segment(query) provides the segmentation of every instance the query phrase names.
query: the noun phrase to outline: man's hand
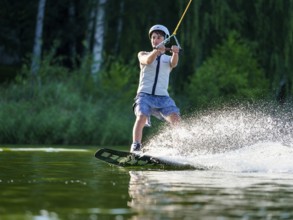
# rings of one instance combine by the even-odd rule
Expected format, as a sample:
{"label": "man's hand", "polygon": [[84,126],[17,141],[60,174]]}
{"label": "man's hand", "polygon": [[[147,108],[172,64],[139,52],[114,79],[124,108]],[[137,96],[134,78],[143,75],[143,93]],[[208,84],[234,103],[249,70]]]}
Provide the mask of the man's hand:
{"label": "man's hand", "polygon": [[172,53],[177,53],[178,54],[180,49],[179,48],[178,46],[174,45],[172,45],[171,49]]}
{"label": "man's hand", "polygon": [[166,50],[165,46],[163,45],[161,45],[161,46],[156,49],[156,50],[160,52],[160,54],[164,54]]}

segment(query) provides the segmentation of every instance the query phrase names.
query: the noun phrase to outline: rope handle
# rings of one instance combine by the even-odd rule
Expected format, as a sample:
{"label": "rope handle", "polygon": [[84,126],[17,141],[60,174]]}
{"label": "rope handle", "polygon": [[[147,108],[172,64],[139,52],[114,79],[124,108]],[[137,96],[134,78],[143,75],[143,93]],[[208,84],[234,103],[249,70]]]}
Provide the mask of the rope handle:
{"label": "rope handle", "polygon": [[[179,46],[179,50],[178,54],[181,54],[183,51],[184,50],[180,47]],[[165,50],[171,52],[172,52],[172,49],[171,48],[167,48],[166,46]],[[154,47],[153,49],[159,49],[155,47]]]}

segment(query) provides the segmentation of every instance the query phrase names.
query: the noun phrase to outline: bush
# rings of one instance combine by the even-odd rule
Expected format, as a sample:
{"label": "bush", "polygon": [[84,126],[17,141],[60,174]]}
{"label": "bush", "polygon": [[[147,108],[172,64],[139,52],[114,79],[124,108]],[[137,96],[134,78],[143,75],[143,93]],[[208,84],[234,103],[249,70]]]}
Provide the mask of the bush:
{"label": "bush", "polygon": [[5,144],[55,144],[98,145],[128,145],[131,140],[132,125],[134,121],[131,105],[135,94],[136,86],[132,85],[131,77],[139,72],[132,67],[124,66],[118,61],[112,62],[107,71],[101,71],[99,81],[95,82],[89,73],[81,69],[73,71],[60,66],[56,63],[47,61],[43,61],[38,78],[38,84],[33,84],[29,76],[30,75],[29,68],[24,67],[16,82],[0,88],[1,95],[0,100],[0,143]]}
{"label": "bush", "polygon": [[195,105],[202,106],[211,103],[225,102],[233,100],[256,99],[260,98],[267,93],[268,87],[268,82],[265,78],[263,70],[258,66],[257,61],[254,57],[252,51],[251,46],[247,43],[240,39],[239,35],[235,32],[231,32],[228,36],[228,39],[214,50],[211,57],[192,75],[189,86],[187,88],[187,93],[191,102]]}

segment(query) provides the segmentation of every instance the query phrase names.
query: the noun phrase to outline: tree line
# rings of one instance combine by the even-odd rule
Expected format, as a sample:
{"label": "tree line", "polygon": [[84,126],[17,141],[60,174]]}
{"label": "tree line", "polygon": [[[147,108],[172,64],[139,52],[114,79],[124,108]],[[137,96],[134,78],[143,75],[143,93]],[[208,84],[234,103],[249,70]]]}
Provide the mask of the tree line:
{"label": "tree line", "polygon": [[[59,90],[63,92],[68,91],[72,93],[78,89],[79,98],[70,97],[74,100],[82,100],[86,97],[88,104],[95,102],[105,106],[115,106],[119,109],[127,109],[123,119],[127,121],[132,113],[125,107],[130,105],[135,94],[139,73],[137,53],[142,50],[151,50],[148,34],[148,29],[153,25],[159,23],[167,26],[172,34],[189,0],[162,0],[158,2],[154,1],[116,0],[72,0],[52,1],[48,0],[16,1],[1,0],[0,15],[0,78],[2,94],[8,94],[2,97],[2,103],[10,103],[14,100],[39,100],[44,105],[52,102],[39,95],[60,87],[60,81],[65,88]],[[233,100],[256,100],[269,97],[283,103],[292,98],[293,62],[293,0],[193,0],[176,34],[178,40],[183,49],[178,67],[172,73],[170,91],[184,109],[197,108],[211,103],[215,104]],[[111,107],[105,115],[109,118],[117,113]],[[27,86],[27,93],[15,92],[16,88],[22,89]],[[65,142],[57,134],[54,143]],[[61,97],[67,100],[66,96],[55,94],[55,98]],[[94,114],[88,110],[83,109],[84,114]],[[87,143],[93,143],[93,137],[89,137]],[[94,130],[94,125],[90,125],[89,132]],[[68,104],[65,111],[73,107]],[[132,126],[128,123],[127,130]],[[9,142],[8,138],[2,142]]]}
{"label": "tree line", "polygon": [[[104,64],[108,57],[122,59],[125,64],[134,63],[137,51],[150,49],[147,34],[148,28],[154,24],[161,23],[167,26],[172,33],[188,1],[171,1],[163,0],[159,3],[152,1],[145,1],[137,2],[133,0],[87,0],[83,1],[65,0],[57,2],[43,1],[44,7],[43,35],[41,40],[43,52],[49,51],[57,40],[59,44],[55,55],[64,57],[64,66],[74,66],[77,58],[85,56],[88,51],[95,56],[100,55],[95,62]],[[189,74],[178,74],[177,78],[184,83],[189,75],[193,74],[211,54],[212,50],[226,38],[231,31],[237,31],[241,38],[254,45],[253,51],[260,65],[265,71],[266,76],[270,81],[270,87],[275,90],[281,82],[286,81],[286,92],[291,92],[292,76],[292,16],[293,0],[275,0],[240,0],[236,1],[226,0],[207,1],[199,0],[194,0],[191,5],[177,33],[180,42],[185,51],[179,69],[183,70]],[[36,20],[39,4],[43,0],[27,2],[23,1],[13,2],[2,0],[2,6],[0,10],[1,17],[1,56],[4,58],[2,64],[20,64],[26,55],[31,54],[36,33],[35,28],[37,24]],[[100,49],[96,48],[98,40],[100,44]]]}

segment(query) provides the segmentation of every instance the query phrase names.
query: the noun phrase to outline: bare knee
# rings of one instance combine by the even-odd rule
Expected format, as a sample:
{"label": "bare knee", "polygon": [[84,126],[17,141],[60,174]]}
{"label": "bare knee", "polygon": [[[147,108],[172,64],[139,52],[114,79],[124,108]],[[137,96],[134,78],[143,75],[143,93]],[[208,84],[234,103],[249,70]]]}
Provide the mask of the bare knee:
{"label": "bare knee", "polygon": [[136,117],[136,124],[142,126],[144,126],[147,120],[147,116],[141,115],[140,115]]}
{"label": "bare knee", "polygon": [[179,123],[181,119],[179,115],[175,113],[172,113],[172,114],[166,117],[167,121],[173,125],[175,125]]}

